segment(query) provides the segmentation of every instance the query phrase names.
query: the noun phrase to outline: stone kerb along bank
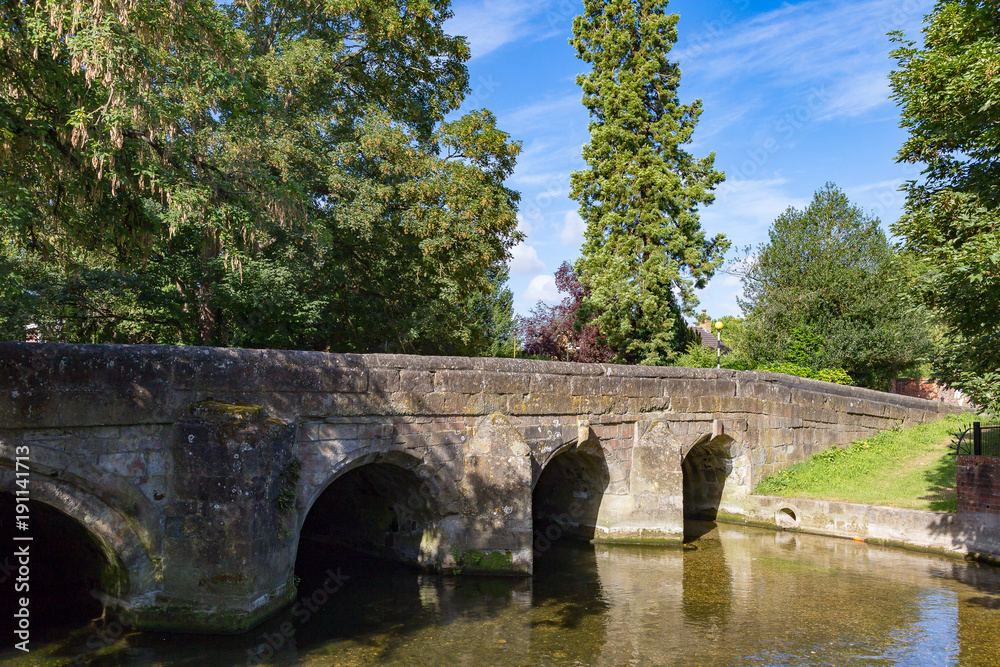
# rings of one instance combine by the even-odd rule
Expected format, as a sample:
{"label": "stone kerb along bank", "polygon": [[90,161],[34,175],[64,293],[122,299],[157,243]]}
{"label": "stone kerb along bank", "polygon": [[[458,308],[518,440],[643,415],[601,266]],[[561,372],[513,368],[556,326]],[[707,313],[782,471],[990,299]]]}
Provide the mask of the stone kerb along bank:
{"label": "stone kerb along bank", "polygon": [[530,574],[536,537],[533,520],[572,516],[564,531],[599,541],[677,543],[682,539],[684,515],[713,516],[725,498],[744,496],[761,478],[826,448],[841,445],[889,427],[935,420],[958,408],[919,399],[764,373],[511,360],[168,347],[0,343],[0,487],[12,491],[15,447],[30,446],[34,497],[83,522],[106,547],[117,575],[106,587],[136,627],[217,632],[246,630],[295,597],[294,566],[300,531],[311,511],[334,512],[323,494],[350,471],[378,468],[387,511],[374,515],[363,539],[386,535],[380,554],[443,572]]}

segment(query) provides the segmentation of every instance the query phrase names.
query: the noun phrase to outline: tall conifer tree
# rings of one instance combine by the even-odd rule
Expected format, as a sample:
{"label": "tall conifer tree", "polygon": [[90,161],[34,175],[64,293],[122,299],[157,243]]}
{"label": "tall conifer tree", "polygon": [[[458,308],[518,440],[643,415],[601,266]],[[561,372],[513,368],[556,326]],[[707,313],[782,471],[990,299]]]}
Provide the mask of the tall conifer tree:
{"label": "tall conifer tree", "polygon": [[587,226],[582,254],[576,268],[582,282],[591,289],[582,315],[596,322],[620,363],[665,364],[683,347],[685,328],[681,315],[697,305],[694,288],[703,288],[721,263],[730,243],[721,234],[707,241],[699,222],[698,207],[714,201],[714,187],[724,180],[724,174],[714,169],[714,154],[698,160],[681,148],[690,141],[702,109],[700,100],[686,106],[679,102],[680,67],[666,58],[677,38],[678,14],[667,15],[667,0],[584,0],[584,14],[575,18],[573,44],[582,60],[592,66],[592,71],[578,77],[591,118],[591,140],[582,151],[589,168],[572,174],[572,197],[577,200]]}

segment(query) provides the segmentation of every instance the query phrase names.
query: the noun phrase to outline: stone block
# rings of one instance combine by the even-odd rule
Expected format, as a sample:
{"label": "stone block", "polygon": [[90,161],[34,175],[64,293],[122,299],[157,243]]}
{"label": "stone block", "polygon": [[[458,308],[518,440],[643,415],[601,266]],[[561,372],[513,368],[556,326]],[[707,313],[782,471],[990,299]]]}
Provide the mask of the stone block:
{"label": "stone block", "polygon": [[531,376],[527,374],[494,372],[484,374],[483,380],[485,393],[500,394],[524,394],[529,391],[531,383]]}
{"label": "stone block", "polygon": [[738,385],[737,392],[737,396],[757,399],[764,402],[787,403],[791,401],[791,392],[789,387],[779,384],[767,382],[742,382]]}
{"label": "stone block", "polygon": [[604,378],[598,377],[573,377],[571,381],[571,392],[573,396],[603,396],[602,383]]}
{"label": "stone block", "polygon": [[407,370],[405,368],[399,371],[399,391],[415,394],[425,394],[434,391],[434,374],[428,371]]}
{"label": "stone block", "polygon": [[617,405],[625,408],[623,412],[617,411],[618,415],[633,414],[643,414],[648,412],[652,412],[666,410],[670,408],[670,399],[659,396],[653,397],[629,398],[625,401],[618,401]]}
{"label": "stone block", "polygon": [[577,414],[579,411],[573,398],[564,394],[528,394],[521,399],[513,398],[507,403],[511,414],[534,415],[556,415]]}
{"label": "stone block", "polygon": [[372,369],[368,371],[369,386],[368,390],[374,393],[381,394],[388,394],[400,390],[400,371],[393,369]]}
{"label": "stone block", "polygon": [[508,411],[508,396],[499,394],[483,393],[474,395],[462,395],[459,400],[459,413],[471,416],[477,416],[497,412],[506,414]]}
{"label": "stone block", "polygon": [[530,375],[529,390],[525,393],[538,394],[549,394],[572,395],[572,377],[567,375],[558,375],[534,373]]}
{"label": "stone block", "polygon": [[462,371],[440,370],[434,374],[434,388],[436,392],[441,393],[476,394],[484,392],[485,374],[479,371]]}

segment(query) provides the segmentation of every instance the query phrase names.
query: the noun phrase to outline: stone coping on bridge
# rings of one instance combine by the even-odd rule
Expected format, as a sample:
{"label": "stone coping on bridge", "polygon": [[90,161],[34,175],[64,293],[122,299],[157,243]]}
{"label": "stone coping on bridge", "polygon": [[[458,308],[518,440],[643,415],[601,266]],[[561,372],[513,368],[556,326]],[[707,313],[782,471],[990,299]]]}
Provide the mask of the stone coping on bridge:
{"label": "stone coping on bridge", "polygon": [[209,395],[219,400],[245,400],[261,394],[271,398],[268,407],[276,418],[312,415],[483,415],[495,413],[533,415],[586,414],[634,414],[659,410],[677,413],[770,413],[771,405],[796,404],[802,421],[844,422],[843,414],[910,421],[913,412],[951,414],[963,409],[923,399],[766,372],[554,362],[538,360],[309,352],[198,347],[0,343],[0,427],[17,428],[173,422],[179,405]]}

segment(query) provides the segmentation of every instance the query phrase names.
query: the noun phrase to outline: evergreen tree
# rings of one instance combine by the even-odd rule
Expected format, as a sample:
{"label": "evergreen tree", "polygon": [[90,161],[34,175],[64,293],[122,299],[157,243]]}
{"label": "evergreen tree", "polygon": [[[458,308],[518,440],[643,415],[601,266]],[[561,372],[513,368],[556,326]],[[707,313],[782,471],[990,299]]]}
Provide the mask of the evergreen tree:
{"label": "evergreen tree", "polygon": [[584,14],[575,18],[573,43],[581,59],[593,67],[591,72],[577,77],[592,119],[589,127],[591,139],[582,152],[589,168],[572,174],[572,195],[580,204],[580,212],[587,225],[582,255],[576,266],[580,279],[590,290],[582,315],[596,322],[619,363],[667,364],[686,343],[682,313],[690,313],[697,302],[693,289],[705,287],[730,244],[721,234],[708,241],[699,223],[698,207],[714,201],[713,188],[724,180],[724,174],[714,170],[714,154],[698,160],[685,151],[702,110],[700,100],[685,106],[679,100],[680,68],[666,57],[676,40],[678,15],[666,15],[666,0],[584,0]]}

